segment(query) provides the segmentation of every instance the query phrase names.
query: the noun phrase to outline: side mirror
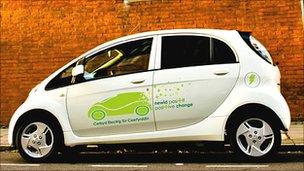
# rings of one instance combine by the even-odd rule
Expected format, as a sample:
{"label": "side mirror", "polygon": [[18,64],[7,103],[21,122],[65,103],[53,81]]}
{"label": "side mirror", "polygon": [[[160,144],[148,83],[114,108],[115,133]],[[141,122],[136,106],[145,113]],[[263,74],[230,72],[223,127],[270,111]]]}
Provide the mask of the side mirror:
{"label": "side mirror", "polygon": [[72,75],[73,77],[84,73],[84,66],[82,65],[79,65],[75,66],[72,70]]}

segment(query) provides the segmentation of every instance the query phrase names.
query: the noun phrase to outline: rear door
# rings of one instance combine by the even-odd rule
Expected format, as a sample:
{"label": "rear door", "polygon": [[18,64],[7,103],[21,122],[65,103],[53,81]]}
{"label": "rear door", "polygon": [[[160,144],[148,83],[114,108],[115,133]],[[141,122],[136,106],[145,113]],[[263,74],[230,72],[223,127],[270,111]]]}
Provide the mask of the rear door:
{"label": "rear door", "polygon": [[234,86],[238,77],[239,71],[239,64],[233,50],[225,43],[218,39],[200,35],[192,34],[182,35],[178,34],[176,35],[163,35],[159,37],[158,47],[160,46],[157,56],[157,62],[159,70],[155,70],[153,91],[155,116],[156,126],[157,130],[172,129],[191,125],[200,121],[212,114],[225,99],[228,95]]}

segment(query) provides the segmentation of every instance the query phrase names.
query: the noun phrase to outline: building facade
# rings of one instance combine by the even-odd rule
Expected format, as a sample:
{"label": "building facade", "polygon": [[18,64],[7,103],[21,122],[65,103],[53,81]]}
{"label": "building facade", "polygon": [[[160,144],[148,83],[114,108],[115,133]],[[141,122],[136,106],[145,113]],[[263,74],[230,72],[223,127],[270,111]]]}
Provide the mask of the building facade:
{"label": "building facade", "polygon": [[1,4],[1,113],[0,125],[7,125],[12,114],[25,99],[32,88],[50,74],[72,59],[92,48],[107,41],[126,35],[141,32],[154,30],[180,28],[204,28],[233,29],[252,32],[269,50],[274,60],[279,63],[282,77],[281,82],[281,90],[289,105],[293,119],[304,118],[303,110],[304,102],[304,72],[303,68],[304,46],[303,0],[261,0],[257,1],[245,0],[227,0],[223,1],[209,0],[101,0],[90,1],[82,0],[67,1],[63,0],[44,1],[28,0],[3,0]]}

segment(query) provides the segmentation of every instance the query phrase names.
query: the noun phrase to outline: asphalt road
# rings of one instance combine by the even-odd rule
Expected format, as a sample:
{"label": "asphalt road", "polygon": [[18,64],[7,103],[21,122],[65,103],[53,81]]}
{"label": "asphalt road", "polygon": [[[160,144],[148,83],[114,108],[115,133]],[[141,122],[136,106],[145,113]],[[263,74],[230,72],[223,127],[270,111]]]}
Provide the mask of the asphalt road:
{"label": "asphalt road", "polygon": [[26,163],[19,155],[16,151],[7,151],[5,152],[0,152],[0,170],[58,170],[116,170],[174,170],[250,170],[286,170],[293,171],[297,170],[302,171],[304,170],[304,155],[303,151],[291,152],[281,152],[272,158],[261,161],[248,161],[238,158],[231,153],[162,153],[164,154],[156,153],[143,153],[111,154],[96,152],[88,152],[79,154],[74,158],[61,156],[51,163],[40,163],[36,164]]}

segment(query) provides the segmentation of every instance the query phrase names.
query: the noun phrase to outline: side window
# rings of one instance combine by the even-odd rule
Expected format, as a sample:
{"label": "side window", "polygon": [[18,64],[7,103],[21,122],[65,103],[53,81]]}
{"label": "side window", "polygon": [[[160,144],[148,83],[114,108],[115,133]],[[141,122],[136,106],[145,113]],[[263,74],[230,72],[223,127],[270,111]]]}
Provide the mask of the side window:
{"label": "side window", "polygon": [[210,38],[208,37],[196,36],[164,36],[162,38],[161,61],[161,67],[162,69],[171,68],[182,67],[202,65],[210,64]]}
{"label": "side window", "polygon": [[212,51],[213,56],[212,59],[213,59],[212,63],[215,64],[236,63],[236,58],[233,52],[229,46],[225,43],[217,39],[212,38],[212,42],[213,52]]}
{"label": "side window", "polygon": [[90,79],[106,77],[136,72],[147,71],[148,69],[150,54],[152,43],[153,38],[148,38],[150,39],[145,39],[141,40],[133,41],[118,45],[102,51],[96,54],[85,59],[84,68],[85,72],[83,76],[85,80],[90,80]]}
{"label": "side window", "polygon": [[76,66],[76,62],[72,64],[62,71],[56,76],[46,85],[45,89],[48,90],[54,89],[67,86],[71,84],[72,74],[72,69]]}

